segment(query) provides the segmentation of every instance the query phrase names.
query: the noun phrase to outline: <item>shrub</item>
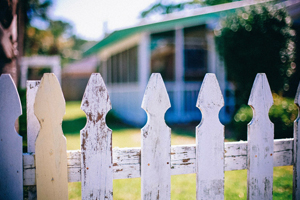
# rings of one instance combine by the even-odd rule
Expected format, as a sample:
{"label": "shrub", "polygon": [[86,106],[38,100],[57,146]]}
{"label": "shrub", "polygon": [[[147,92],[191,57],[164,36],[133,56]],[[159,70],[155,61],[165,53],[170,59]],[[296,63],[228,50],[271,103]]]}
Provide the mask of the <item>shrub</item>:
{"label": "shrub", "polygon": [[228,15],[221,21],[219,26],[215,30],[217,50],[224,61],[227,72],[228,80],[232,81],[236,87],[236,100],[237,108],[246,103],[252,87],[253,81],[257,73],[265,72],[267,76],[272,90],[276,93],[283,92],[289,90],[288,80],[295,70],[291,64],[294,60],[295,48],[295,31],[291,28],[292,22],[287,12],[284,8],[279,8],[279,5],[265,4],[259,4],[239,9],[234,14]]}
{"label": "shrub", "polygon": [[[293,138],[293,127],[294,121],[297,117],[298,109],[294,103],[293,99],[287,98],[282,97],[276,94],[273,94],[274,103],[269,112],[269,116],[270,120],[274,123],[274,129],[275,133],[274,137],[275,139],[284,138]],[[253,112],[250,106],[243,105],[237,112],[234,117],[233,125],[236,139],[239,140],[247,140],[247,124],[252,120]]]}

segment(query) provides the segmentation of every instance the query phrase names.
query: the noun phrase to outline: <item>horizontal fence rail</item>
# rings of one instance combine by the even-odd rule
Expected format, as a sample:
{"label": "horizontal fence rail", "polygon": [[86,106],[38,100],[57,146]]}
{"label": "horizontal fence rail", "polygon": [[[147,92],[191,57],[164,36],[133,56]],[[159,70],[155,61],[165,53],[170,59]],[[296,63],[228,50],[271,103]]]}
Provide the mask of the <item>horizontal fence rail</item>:
{"label": "horizontal fence rail", "polygon": [[[113,148],[113,178],[116,179],[137,178],[141,177],[141,170],[140,166],[141,154],[141,148]],[[190,174],[196,172],[195,166],[196,160],[196,145],[190,145],[186,146],[180,145],[173,145],[171,148],[171,175]],[[243,142],[225,142],[225,171],[240,170],[247,169],[247,142],[241,141]],[[276,139],[274,142],[273,167],[293,165],[293,139]],[[81,151],[77,150],[72,150],[67,152],[68,164],[68,182],[81,182]],[[24,171],[24,185],[26,186],[35,185],[35,174],[34,153],[23,153]]]}
{"label": "horizontal fence rail", "polygon": [[[86,114],[87,122],[85,127],[81,130],[81,150],[66,151],[66,139],[63,134],[61,124],[65,109],[65,101],[59,83],[54,74],[44,74],[42,81],[28,81],[27,86],[27,137],[28,153],[23,153],[21,138],[14,129],[15,120],[21,113],[21,105],[17,91],[9,74],[0,76],[0,161],[0,190],[4,199],[22,199],[23,191],[22,186],[28,186],[28,199],[68,199],[68,182],[82,182],[81,187],[82,199],[113,199],[113,179],[141,178],[141,199],[170,199],[171,175],[188,174],[195,173],[197,178],[196,187],[196,199],[224,199],[224,171],[247,169],[247,199],[272,199],[273,183],[273,167],[293,165],[294,169],[293,182],[293,199],[300,199],[300,142],[299,138],[300,130],[300,119],[299,114],[294,124],[294,138],[274,140],[274,124],[269,120],[268,113],[273,103],[270,87],[265,74],[257,74],[248,103],[253,110],[253,119],[248,125],[248,141],[224,142],[224,127],[219,120],[219,113],[224,104],[224,100],[215,74],[206,74],[199,91],[196,106],[201,110],[202,120],[195,130],[196,144],[190,145],[177,145],[171,146],[171,130],[166,124],[164,118],[166,112],[171,105],[167,90],[160,74],[152,74],[148,83],[141,106],[147,114],[147,123],[141,130],[141,147],[133,148],[112,148],[112,130],[107,127],[105,119],[107,113],[112,107],[106,86],[100,74],[96,73],[91,75],[82,101],[81,108]],[[300,103],[300,83],[294,100],[299,110]]]}

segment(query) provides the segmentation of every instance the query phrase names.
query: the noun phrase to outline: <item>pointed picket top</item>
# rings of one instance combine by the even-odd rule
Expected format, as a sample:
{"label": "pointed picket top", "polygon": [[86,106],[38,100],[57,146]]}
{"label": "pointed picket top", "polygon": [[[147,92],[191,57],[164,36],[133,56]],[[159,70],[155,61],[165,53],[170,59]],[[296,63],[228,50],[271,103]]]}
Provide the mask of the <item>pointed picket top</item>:
{"label": "pointed picket top", "polygon": [[166,124],[164,118],[165,113],[170,106],[170,101],[162,78],[160,74],[156,73],[151,75],[151,76],[146,89],[142,104],[142,108],[147,112],[148,118],[147,123],[141,130],[142,137],[141,150],[141,185],[142,199],[170,199],[171,175],[170,166],[171,162],[170,158],[171,148],[171,129]]}
{"label": "pointed picket top", "polygon": [[[201,111],[203,116],[204,115],[219,114],[220,109],[224,106],[224,99],[217,79],[214,73],[207,73],[203,81],[198,97],[196,105]],[[207,117],[209,116],[204,116]]]}
{"label": "pointed picket top", "polygon": [[265,73],[261,73],[256,76],[251,92],[248,104],[252,107],[253,111],[253,117],[252,121],[248,125],[248,144],[247,169],[248,167],[247,176],[247,194],[249,200],[264,199],[272,199],[273,181],[273,157],[274,135],[274,125],[270,120],[268,114],[273,102],[272,94]]}
{"label": "pointed picket top", "polygon": [[269,110],[273,104],[273,99],[271,90],[266,76],[265,73],[258,73],[256,76],[251,92],[250,97],[248,103],[248,105],[252,106],[255,110],[256,111],[261,112],[263,111],[268,113],[270,111]]}
{"label": "pointed picket top", "polygon": [[300,199],[300,158],[299,160],[300,152],[300,83],[299,83],[294,102],[298,108],[298,116],[297,118],[294,122],[294,165],[293,170],[294,168],[293,181],[293,199]]}
{"label": "pointed picket top", "polygon": [[[82,101],[81,105],[81,109],[85,112],[87,116],[87,120],[91,121],[95,123],[100,119],[99,117],[104,120],[105,120],[105,116],[111,109],[111,104],[107,90],[104,82],[102,77],[101,77],[100,73],[93,73],[90,78],[85,91]],[[104,117],[100,116],[98,116],[99,113],[103,113]],[[97,113],[92,113],[92,112],[96,112]],[[96,115],[91,115],[94,114]]]}
{"label": "pointed picket top", "polygon": [[93,73],[90,78],[88,83],[82,100],[81,109],[86,113],[87,119],[86,126],[81,131],[81,177],[82,199],[113,199],[113,179],[112,156],[112,130],[107,127],[105,120],[106,115],[111,108],[111,104],[107,90],[104,81],[99,73]]}
{"label": "pointed picket top", "polygon": [[0,77],[0,153],[1,151],[0,158],[0,178],[1,182],[0,187],[1,195],[1,199],[23,199],[23,181],[22,150],[22,137],[16,132],[15,127],[15,122],[22,113],[20,99],[17,90],[13,81],[9,74],[2,74]]}
{"label": "pointed picket top", "polygon": [[209,73],[205,75],[198,97],[196,106],[202,111],[202,121],[196,128],[196,157],[197,191],[197,199],[224,199],[224,131],[224,127],[219,120],[219,114],[220,110],[224,105],[224,100],[217,80],[215,74]]}
{"label": "pointed picket top", "polygon": [[10,113],[5,118],[15,123],[16,119],[22,114],[22,109],[18,92],[16,87],[10,74],[3,74],[0,76],[0,80],[1,86],[0,84],[1,90],[1,103],[6,106],[4,106],[1,108],[1,112]]}
{"label": "pointed picket top", "polygon": [[[54,73],[45,73],[42,79],[38,90],[36,96],[34,107],[34,112],[36,116],[41,124],[47,122],[43,120],[45,120],[45,116],[50,116],[47,114],[52,113],[50,114],[57,117],[49,118],[47,119],[55,120],[55,123],[61,123],[64,115],[65,113],[65,100],[63,96],[59,82]],[[54,109],[50,109],[50,107],[52,108]],[[47,102],[47,104],[44,103]]]}
{"label": "pointed picket top", "polygon": [[171,105],[170,102],[167,91],[162,78],[160,74],[158,73],[153,73],[151,76],[146,89],[142,103],[142,107],[148,114],[152,115],[161,115],[164,117],[165,112],[169,109]]}
{"label": "pointed picket top", "polygon": [[41,125],[40,131],[37,137],[35,145],[36,178],[37,192],[37,199],[68,199],[68,189],[67,166],[67,156],[66,139],[63,134],[61,125],[63,116],[65,113],[65,101],[58,81],[53,73],[46,73],[43,77],[37,92],[34,107],[34,112]]}

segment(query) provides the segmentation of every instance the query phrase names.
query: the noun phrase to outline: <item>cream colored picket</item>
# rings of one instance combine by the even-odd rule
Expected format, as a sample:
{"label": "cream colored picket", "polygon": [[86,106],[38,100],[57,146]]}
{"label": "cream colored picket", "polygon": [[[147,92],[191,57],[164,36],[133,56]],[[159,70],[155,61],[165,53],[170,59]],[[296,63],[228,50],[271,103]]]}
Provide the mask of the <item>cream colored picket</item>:
{"label": "cream colored picket", "polygon": [[0,199],[12,200],[19,199],[23,199],[23,181],[22,158],[22,137],[16,132],[15,127],[15,122],[22,113],[20,99],[15,85],[10,75],[6,74],[2,74],[0,77],[0,153]]}
{"label": "cream colored picket", "polygon": [[294,162],[293,171],[293,200],[300,199],[300,157],[299,159],[300,153],[300,82],[299,84],[295,98],[295,103],[298,108],[298,116],[294,123],[294,154],[293,158]]}
{"label": "cream colored picket", "polygon": [[103,80],[99,73],[93,73],[91,76],[86,88],[81,105],[81,109],[86,113],[87,121],[86,126],[81,131],[81,171],[82,193],[82,199],[97,199],[101,200],[108,199],[113,199],[113,180],[112,157],[112,130],[107,127],[105,120],[106,115],[111,108],[111,104],[107,90]]}
{"label": "cream colored picket", "polygon": [[35,152],[36,172],[37,196],[38,199],[52,199],[54,200],[61,199],[59,200],[68,199],[68,189],[67,166],[67,158],[66,139],[63,135],[61,124],[63,116],[65,113],[65,101],[58,81],[53,73],[48,73],[43,76],[37,92],[34,107],[34,112],[41,125],[39,133],[36,140]]}
{"label": "cream colored picket", "polygon": [[196,128],[196,160],[197,188],[196,192],[197,194],[197,199],[224,199],[224,130],[224,126],[220,122],[218,117],[220,110],[224,105],[224,100],[217,80],[215,74],[210,73],[206,74],[201,87],[197,101],[197,107],[202,111],[202,121]]}
{"label": "cream colored picket", "polygon": [[141,154],[141,185],[142,199],[170,199],[171,173],[170,166],[171,160],[170,156],[171,136],[171,130],[165,123],[164,116],[168,108],[170,108],[170,101],[162,78],[160,74],[154,72],[151,76],[146,89],[142,103],[142,107],[147,113],[148,118],[147,123],[141,130],[142,135]]}
{"label": "cream colored picket", "polygon": [[252,121],[248,125],[248,156],[247,193],[247,198],[251,200],[264,199],[272,199],[273,183],[273,157],[274,135],[274,125],[270,120],[268,114],[273,102],[272,94],[270,88],[266,75],[263,73],[261,73],[256,76],[251,92],[248,104],[252,107],[253,111],[253,117]]}
{"label": "cream colored picket", "polygon": [[[164,123],[164,114],[171,105],[162,79],[159,74],[153,74],[149,81],[142,104],[148,115],[148,122],[142,130],[142,148],[117,148],[111,149],[111,130],[106,126],[105,116],[111,107],[106,88],[100,74],[93,74],[90,79],[82,103],[82,108],[87,116],[87,124],[81,132],[82,150],[66,151],[65,144],[65,139],[62,134],[61,123],[65,108],[63,96],[59,85],[53,74],[45,74],[36,96],[34,108],[42,127],[36,143],[36,152],[31,148],[36,136],[30,134],[37,132],[39,125],[31,122],[33,99],[39,82],[29,82],[27,94],[28,121],[28,148],[31,152],[23,154],[23,167],[24,181],[20,180],[9,177],[10,183],[5,188],[18,188],[18,184],[29,186],[37,185],[38,199],[67,199],[67,182],[82,181],[82,193],[82,199],[112,199],[112,179],[135,178],[142,177],[142,199],[170,199],[170,175],[197,173],[197,199],[224,199],[224,171],[248,169],[248,199],[272,199],[273,167],[278,166],[294,165],[294,184],[293,199],[299,199],[299,180],[300,162],[298,158],[299,154],[299,115],[295,123],[294,138],[274,140],[273,126],[268,117],[268,112],[272,104],[272,96],[265,74],[258,74],[254,83],[249,102],[254,111],[254,116],[248,127],[248,141],[234,142],[224,142],[224,128],[218,119],[218,114],[224,103],[216,78],[213,74],[207,74],[200,91],[197,106],[202,111],[203,119],[196,130],[196,145],[184,145],[170,146],[170,128]],[[13,127],[16,119],[5,122],[11,118],[4,117],[3,112],[14,117],[13,106],[16,102],[12,100],[16,93],[16,88],[8,84],[2,84],[3,77],[10,77],[4,74],[0,78],[0,139],[15,138],[10,136],[3,136],[7,127]],[[10,157],[6,152],[17,152],[15,143],[5,149],[1,142],[0,149],[0,158],[8,163],[12,162],[22,167],[22,159],[19,165],[14,156]],[[0,173],[0,191],[4,191],[3,186],[5,182],[5,173]],[[299,108],[300,102],[300,84],[294,101]],[[16,192],[8,192],[12,195],[23,195],[22,188]],[[4,171],[5,162],[0,162],[0,172]],[[5,104],[2,99],[10,100]],[[3,196],[4,192],[0,198],[11,199]],[[13,196],[13,199],[23,199]],[[11,134],[20,138],[18,134]],[[100,151],[101,156],[97,157]],[[1,91],[4,87],[5,92]]]}

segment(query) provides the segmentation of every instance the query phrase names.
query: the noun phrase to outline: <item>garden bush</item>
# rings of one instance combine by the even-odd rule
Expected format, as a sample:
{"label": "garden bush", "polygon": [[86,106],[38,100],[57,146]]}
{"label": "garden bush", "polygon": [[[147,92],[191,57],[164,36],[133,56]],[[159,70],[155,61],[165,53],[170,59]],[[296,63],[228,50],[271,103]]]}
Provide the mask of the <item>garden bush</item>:
{"label": "garden bush", "polygon": [[[269,117],[272,123],[274,123],[274,129],[275,133],[274,137],[275,139],[284,138],[293,138],[293,127],[294,121],[298,114],[298,110],[295,104],[293,99],[289,98],[285,98],[278,95],[274,93],[273,95],[274,103],[269,112]],[[253,112],[250,106],[243,105],[237,112],[234,117],[233,124],[235,136],[236,140],[247,140],[247,124],[252,120]]]}

